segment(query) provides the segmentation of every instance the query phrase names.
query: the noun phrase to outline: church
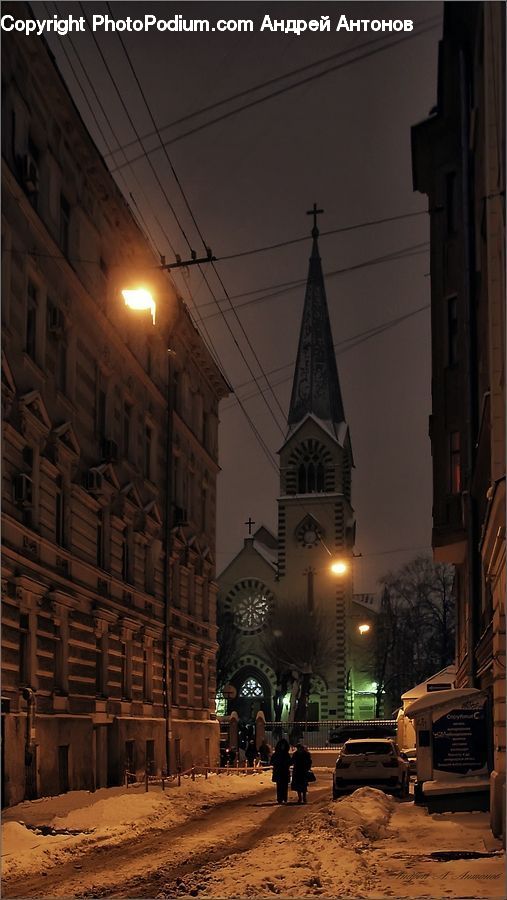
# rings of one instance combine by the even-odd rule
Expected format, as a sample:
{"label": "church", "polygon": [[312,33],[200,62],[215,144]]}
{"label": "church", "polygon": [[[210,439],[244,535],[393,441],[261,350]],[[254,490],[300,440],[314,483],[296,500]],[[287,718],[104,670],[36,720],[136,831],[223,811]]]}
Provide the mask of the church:
{"label": "church", "polygon": [[229,658],[222,660],[225,670],[219,673],[226,696],[218,697],[218,714],[237,713],[241,722],[251,722],[260,709],[268,721],[292,721],[297,707],[297,719],[311,722],[375,717],[374,651],[372,622],[375,617],[373,597],[353,594],[353,566],[356,522],[351,499],[353,454],[339,380],[318,241],[317,210],[315,205],[311,252],[285,441],[279,452],[278,536],[262,526],[244,540],[243,548],[219,576],[219,619],[228,631]]}

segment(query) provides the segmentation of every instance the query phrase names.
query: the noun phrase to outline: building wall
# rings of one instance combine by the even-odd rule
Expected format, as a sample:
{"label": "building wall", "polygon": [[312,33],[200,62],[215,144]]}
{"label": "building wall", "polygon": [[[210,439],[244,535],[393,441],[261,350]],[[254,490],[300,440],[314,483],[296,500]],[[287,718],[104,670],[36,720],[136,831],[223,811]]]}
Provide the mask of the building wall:
{"label": "building wall", "polygon": [[[157,261],[87,132],[42,41],[11,36],[4,41],[2,67],[2,262],[2,380],[4,441],[2,463],[2,725],[5,738],[4,803],[13,804],[31,793],[53,792],[58,785],[86,789],[120,782],[128,760],[141,772],[149,759],[155,772],[167,767],[166,740],[172,718],[167,704],[170,664],[168,644],[170,567],[181,547],[192,543],[190,577],[196,602],[178,627],[191,653],[207,659],[206,691],[186,704],[194,719],[194,705],[213,734],[215,611],[214,555],[218,401],[228,388],[210,357],[168,275],[155,269]],[[159,300],[156,326],[148,313],[134,314],[123,305],[121,290],[149,277],[150,288]],[[173,451],[180,459],[191,511],[185,538],[175,535],[181,497],[173,495]],[[168,405],[175,371],[190,386],[185,404],[168,419]],[[167,347],[173,345],[175,359],[168,364]]]}
{"label": "building wall", "polygon": [[[414,187],[428,194],[431,223],[432,338],[432,414],[430,423],[434,476],[434,551],[436,559],[454,563],[456,571],[457,624],[456,637],[457,687],[474,686],[488,692],[491,709],[490,757],[492,826],[495,834],[505,834],[502,813],[505,774],[505,626],[501,595],[505,582],[505,248],[505,5],[495,3],[444,4],[444,37],[440,44],[438,102],[433,116],[413,129]],[[451,443],[458,434],[458,445]]]}

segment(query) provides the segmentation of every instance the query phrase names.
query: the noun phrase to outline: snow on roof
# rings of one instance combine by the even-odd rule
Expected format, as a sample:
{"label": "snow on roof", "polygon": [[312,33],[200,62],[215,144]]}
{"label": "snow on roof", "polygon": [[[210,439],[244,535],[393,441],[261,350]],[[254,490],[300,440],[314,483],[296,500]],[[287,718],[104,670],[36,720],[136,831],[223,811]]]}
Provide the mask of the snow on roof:
{"label": "snow on roof", "polygon": [[407,690],[401,697],[403,704],[411,702],[429,693],[432,693],[431,685],[443,684],[448,685],[452,688],[454,686],[456,673],[457,670],[455,665],[451,664],[430,677],[424,681]]}
{"label": "snow on roof", "polygon": [[265,545],[259,542],[254,540],[253,547],[256,551],[273,569],[277,570],[277,551],[273,550],[269,548]]}
{"label": "snow on roof", "polygon": [[435,693],[427,694],[412,702],[405,710],[405,714],[408,718],[412,718],[424,711],[437,708],[453,702],[457,706],[460,701],[473,697],[486,696],[483,692],[475,688],[467,688],[465,689],[455,689],[439,691]]}

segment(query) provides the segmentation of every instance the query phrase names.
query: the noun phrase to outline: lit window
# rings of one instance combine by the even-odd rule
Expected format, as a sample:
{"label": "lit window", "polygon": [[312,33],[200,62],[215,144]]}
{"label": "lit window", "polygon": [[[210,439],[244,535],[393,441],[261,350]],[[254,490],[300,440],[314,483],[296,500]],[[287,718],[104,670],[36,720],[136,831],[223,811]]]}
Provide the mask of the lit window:
{"label": "lit window", "polygon": [[458,494],[461,490],[461,463],[460,440],[460,433],[456,431],[449,434],[449,456],[450,468],[449,489],[451,494]]}
{"label": "lit window", "polygon": [[247,634],[252,634],[262,630],[266,625],[272,605],[273,597],[271,593],[264,584],[256,579],[243,579],[230,591],[227,600],[232,612],[234,623],[239,630]]}
{"label": "lit window", "polygon": [[249,677],[244,682],[240,689],[239,694],[240,698],[263,698],[264,692],[260,683],[254,677]]}

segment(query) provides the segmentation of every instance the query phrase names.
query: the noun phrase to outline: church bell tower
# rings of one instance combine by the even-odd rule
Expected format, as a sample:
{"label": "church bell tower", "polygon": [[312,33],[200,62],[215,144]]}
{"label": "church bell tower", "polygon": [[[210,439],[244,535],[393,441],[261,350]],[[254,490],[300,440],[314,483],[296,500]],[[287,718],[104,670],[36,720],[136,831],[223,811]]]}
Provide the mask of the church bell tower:
{"label": "church bell tower", "polygon": [[[312,684],[307,719],[346,719],[353,713],[350,689],[350,671],[347,648],[347,631],[352,599],[352,562],[355,533],[355,520],[351,500],[351,474],[353,459],[349,430],[345,417],[319,251],[317,217],[322,211],[313,206],[312,245],[285,441],[280,451],[280,495],[278,501],[278,567],[280,600],[290,613],[291,604],[307,603],[308,616],[318,616],[321,623],[325,623],[327,639],[320,664],[312,665]],[[337,559],[346,563],[346,571],[338,576],[331,573],[330,566]]]}

